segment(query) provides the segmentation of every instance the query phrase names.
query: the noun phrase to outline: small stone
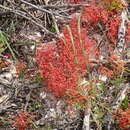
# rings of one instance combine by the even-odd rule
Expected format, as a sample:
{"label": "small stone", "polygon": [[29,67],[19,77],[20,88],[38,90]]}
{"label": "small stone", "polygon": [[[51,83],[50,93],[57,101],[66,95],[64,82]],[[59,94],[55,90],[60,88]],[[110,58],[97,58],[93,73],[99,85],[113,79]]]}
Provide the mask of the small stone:
{"label": "small stone", "polygon": [[45,99],[47,95],[46,94],[45,92],[41,92],[40,95],[41,99]]}
{"label": "small stone", "polygon": [[50,116],[54,118],[58,117],[57,116],[55,111],[52,107],[50,110]]}

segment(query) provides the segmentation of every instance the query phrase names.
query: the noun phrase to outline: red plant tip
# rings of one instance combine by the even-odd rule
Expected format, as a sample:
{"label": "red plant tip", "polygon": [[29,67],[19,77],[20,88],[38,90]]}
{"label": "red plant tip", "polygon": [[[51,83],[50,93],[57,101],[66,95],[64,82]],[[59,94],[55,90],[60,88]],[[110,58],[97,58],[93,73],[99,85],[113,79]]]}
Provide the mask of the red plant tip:
{"label": "red plant tip", "polygon": [[17,128],[19,129],[17,130],[26,130],[24,129],[28,128],[34,117],[34,116],[31,115],[27,112],[21,112],[16,119],[16,121],[11,125],[13,126]]}
{"label": "red plant tip", "polygon": [[115,117],[115,118],[117,121],[119,125],[119,129],[120,128],[123,130],[129,130],[130,128],[130,107],[129,107],[125,110],[124,111],[119,109]]}

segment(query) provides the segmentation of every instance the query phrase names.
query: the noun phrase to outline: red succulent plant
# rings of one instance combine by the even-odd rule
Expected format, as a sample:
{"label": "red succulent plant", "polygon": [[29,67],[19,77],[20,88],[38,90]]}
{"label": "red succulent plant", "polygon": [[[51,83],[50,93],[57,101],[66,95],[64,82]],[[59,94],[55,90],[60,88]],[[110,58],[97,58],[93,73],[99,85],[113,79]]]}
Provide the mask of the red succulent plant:
{"label": "red succulent plant", "polygon": [[99,29],[99,25],[100,23],[103,28],[104,29],[99,31],[103,31],[106,33],[106,37],[112,42],[110,43],[115,43],[118,29],[119,21],[117,17],[113,17],[111,18],[107,11],[103,10],[103,8],[98,6],[93,5],[89,7],[83,7],[83,9],[81,13],[78,17],[74,17],[70,22],[70,25],[65,26],[63,29],[63,36],[59,39],[55,45],[49,45],[51,44],[43,45],[41,48],[37,49],[36,56],[36,60],[38,64],[41,74],[42,77],[47,80],[48,84],[48,88],[56,97],[60,97],[65,96],[67,91],[76,90],[77,92],[77,86],[84,76],[85,76],[89,73],[89,69],[93,67],[91,63],[90,64],[91,59],[99,59],[99,53],[100,55],[98,48],[96,48],[97,42],[97,40],[92,33],[92,35],[90,35],[93,30],[95,34],[96,33],[98,33],[94,31]]}
{"label": "red succulent plant", "polygon": [[119,111],[118,109],[117,116],[116,114],[115,118],[117,121],[119,125],[119,129],[120,128],[123,130],[129,130],[130,128],[130,104],[129,107],[125,110],[124,111],[120,109]]}
{"label": "red succulent plant", "polygon": [[13,127],[14,125],[17,129],[18,127],[18,130],[26,130],[24,129],[28,128],[34,117],[34,116],[31,115],[27,112],[21,112],[18,116],[16,120],[13,124]]}

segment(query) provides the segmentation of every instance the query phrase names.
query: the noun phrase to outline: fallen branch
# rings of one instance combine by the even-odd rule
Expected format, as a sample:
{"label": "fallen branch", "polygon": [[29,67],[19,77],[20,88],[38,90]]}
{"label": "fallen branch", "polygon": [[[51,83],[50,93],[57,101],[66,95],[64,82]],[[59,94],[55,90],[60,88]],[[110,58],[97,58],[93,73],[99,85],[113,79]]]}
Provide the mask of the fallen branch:
{"label": "fallen branch", "polygon": [[127,11],[128,13],[127,9],[124,9],[121,14],[121,22],[120,26],[118,30],[118,41],[116,46],[117,46],[115,50],[115,54],[117,55],[120,60],[122,60],[123,56],[123,54],[125,47],[125,37],[127,25],[126,23],[128,22],[128,17],[127,13],[128,15]]}
{"label": "fallen branch", "polygon": [[55,12],[55,11],[52,12],[47,10],[47,9],[42,8],[30,3],[23,0],[19,0],[22,2],[25,4],[26,4],[33,7],[33,8],[37,8],[36,9],[41,11],[44,12],[45,12],[51,15],[53,14],[59,16],[63,17],[71,19],[70,18],[69,16],[65,16]]}
{"label": "fallen branch", "polygon": [[48,30],[43,26],[32,19],[26,16],[26,13],[23,12],[19,10],[15,10],[11,8],[6,7],[2,5],[0,5],[0,8],[2,8],[13,13],[22,17],[30,21],[45,31],[46,33],[56,36],[56,35]]}
{"label": "fallen branch", "polygon": [[[45,9],[53,9],[66,8],[76,8],[82,6],[89,7],[91,5],[87,4],[66,4],[62,5],[46,5],[38,6]],[[29,8],[34,8],[32,7],[31,7]]]}
{"label": "fallen branch", "polygon": [[87,109],[86,109],[83,122],[83,126],[82,130],[90,130],[90,121],[91,109],[89,108]]}

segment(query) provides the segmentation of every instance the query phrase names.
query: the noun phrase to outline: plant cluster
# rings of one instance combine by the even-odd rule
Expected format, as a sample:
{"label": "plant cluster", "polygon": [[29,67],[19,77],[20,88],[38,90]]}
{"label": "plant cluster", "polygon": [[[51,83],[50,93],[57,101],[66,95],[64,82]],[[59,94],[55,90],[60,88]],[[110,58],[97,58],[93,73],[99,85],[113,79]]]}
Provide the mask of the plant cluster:
{"label": "plant cluster", "polygon": [[49,45],[51,44],[44,45],[39,49],[37,49],[36,58],[39,68],[40,69],[42,78],[46,79],[46,80],[48,84],[48,89],[57,97],[61,97],[67,95],[68,91],[77,91],[78,85],[89,73],[89,72],[93,67],[93,63],[92,65],[90,61],[93,59],[99,59],[100,51],[96,46],[98,44],[96,39],[93,34],[89,35],[93,32],[98,33],[93,31],[98,30],[99,30],[99,33],[105,34],[109,40],[110,41],[109,45],[111,45],[115,46],[115,43],[117,38],[117,34],[119,23],[119,19],[115,13],[112,18],[111,16],[112,14],[108,12],[101,7],[100,7],[93,5],[89,7],[83,7],[81,14],[77,17],[75,17],[70,21],[70,25],[65,26],[63,30],[63,36],[57,41],[56,45]]}
{"label": "plant cluster", "polygon": [[27,112],[21,112],[18,116],[16,120],[12,125],[17,128],[19,129],[17,130],[26,130],[24,129],[29,128],[30,124],[31,124],[34,117],[34,116],[31,115]]}
{"label": "plant cluster", "polygon": [[118,77],[124,70],[124,62],[123,61],[119,61],[117,57],[115,56],[110,56],[108,60],[108,64],[107,62],[106,65],[101,65],[98,70],[99,70],[100,74],[105,76],[109,78],[111,78]]}
{"label": "plant cluster", "polygon": [[119,125],[119,129],[120,128],[123,130],[129,130],[130,128],[130,106],[125,110],[123,111],[122,109],[118,110],[117,114],[116,114],[115,118],[117,121]]}

